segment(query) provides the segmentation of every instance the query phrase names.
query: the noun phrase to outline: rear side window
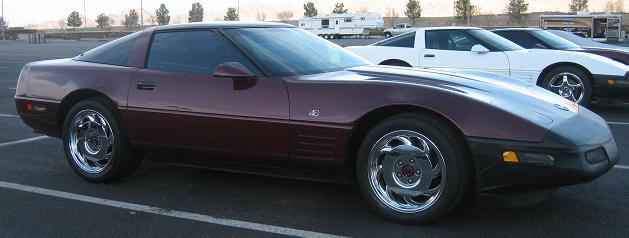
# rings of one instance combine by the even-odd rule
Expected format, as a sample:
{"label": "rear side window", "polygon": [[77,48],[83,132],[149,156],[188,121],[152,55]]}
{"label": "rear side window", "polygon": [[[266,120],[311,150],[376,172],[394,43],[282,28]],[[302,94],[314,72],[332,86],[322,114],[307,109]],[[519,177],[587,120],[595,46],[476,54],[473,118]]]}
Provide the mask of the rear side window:
{"label": "rear side window", "polygon": [[75,58],[75,60],[89,62],[113,65],[123,66],[127,66],[128,61],[135,42],[140,33],[138,32],[118,39],[98,47],[82,54]]}
{"label": "rear side window", "polygon": [[414,48],[415,46],[415,40],[416,32],[411,32],[395,37],[376,43],[375,45],[380,46],[399,47]]}
{"label": "rear side window", "polygon": [[519,45],[524,48],[530,49],[535,47],[534,46],[537,44],[544,46],[543,42],[540,41],[532,36],[528,33],[523,31],[496,31],[498,32],[493,32]]}
{"label": "rear side window", "polygon": [[217,33],[210,31],[186,31],[184,32],[163,32],[155,34],[151,46],[147,64],[147,69],[175,72],[203,74],[212,74],[218,65],[227,62],[240,62],[253,72],[254,69],[241,58],[240,54],[221,38]]}

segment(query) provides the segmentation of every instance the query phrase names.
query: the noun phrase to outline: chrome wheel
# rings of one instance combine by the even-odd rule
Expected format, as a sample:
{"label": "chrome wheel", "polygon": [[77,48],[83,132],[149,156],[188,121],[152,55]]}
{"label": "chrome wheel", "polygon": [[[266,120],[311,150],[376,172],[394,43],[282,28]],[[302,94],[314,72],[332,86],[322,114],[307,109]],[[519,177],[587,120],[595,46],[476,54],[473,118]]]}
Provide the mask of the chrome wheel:
{"label": "chrome wheel", "polygon": [[95,174],[102,172],[109,164],[114,152],[114,136],[110,124],[105,117],[98,112],[93,110],[83,110],[76,114],[72,120],[69,129],[69,137],[68,144],[72,158],[77,166],[86,173]]}
{"label": "chrome wheel", "polygon": [[550,80],[548,85],[550,90],[555,93],[565,98],[574,102],[581,103],[585,95],[585,88],[582,79],[578,76],[572,73],[564,72],[556,75]]}
{"label": "chrome wheel", "polygon": [[377,141],[369,153],[369,182],[378,199],[388,207],[396,211],[404,213],[415,213],[423,211],[429,208],[438,200],[442,193],[446,180],[445,161],[443,155],[433,141],[418,132],[406,130],[400,130],[386,134]]}

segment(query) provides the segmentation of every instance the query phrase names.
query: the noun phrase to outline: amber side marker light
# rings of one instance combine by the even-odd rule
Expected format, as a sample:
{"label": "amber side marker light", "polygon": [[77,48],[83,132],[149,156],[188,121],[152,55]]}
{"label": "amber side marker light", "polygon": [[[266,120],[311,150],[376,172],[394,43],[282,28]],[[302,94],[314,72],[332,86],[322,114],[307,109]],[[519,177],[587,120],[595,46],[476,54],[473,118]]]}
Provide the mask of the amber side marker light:
{"label": "amber side marker light", "polygon": [[516,152],[512,151],[506,151],[504,152],[503,153],[503,160],[506,162],[519,163],[519,160],[517,155]]}
{"label": "amber side marker light", "polygon": [[615,81],[613,80],[608,80],[607,82],[609,86],[610,84],[610,86],[615,84]]}

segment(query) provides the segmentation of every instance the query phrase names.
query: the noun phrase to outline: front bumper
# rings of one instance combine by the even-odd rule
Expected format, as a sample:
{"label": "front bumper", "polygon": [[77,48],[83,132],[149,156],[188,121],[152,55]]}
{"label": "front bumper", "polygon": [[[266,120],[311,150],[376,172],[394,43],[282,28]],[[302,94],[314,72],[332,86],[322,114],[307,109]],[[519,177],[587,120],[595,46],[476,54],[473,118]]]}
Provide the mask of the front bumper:
{"label": "front bumper", "polygon": [[[477,192],[482,193],[513,193],[555,188],[560,186],[588,182],[602,175],[611,169],[618,161],[619,157],[615,140],[609,128],[603,119],[586,109],[582,108],[578,114],[549,130],[542,142],[530,142],[512,141],[478,138],[467,138],[475,161]],[[504,151],[514,151],[518,153],[524,153],[550,155],[553,160],[552,164],[529,163],[524,161],[516,162],[506,162],[503,158]]]}
{"label": "front bumper", "polygon": [[594,94],[596,98],[609,98],[629,100],[629,72],[624,76],[600,75],[593,75],[595,83],[595,92]]}

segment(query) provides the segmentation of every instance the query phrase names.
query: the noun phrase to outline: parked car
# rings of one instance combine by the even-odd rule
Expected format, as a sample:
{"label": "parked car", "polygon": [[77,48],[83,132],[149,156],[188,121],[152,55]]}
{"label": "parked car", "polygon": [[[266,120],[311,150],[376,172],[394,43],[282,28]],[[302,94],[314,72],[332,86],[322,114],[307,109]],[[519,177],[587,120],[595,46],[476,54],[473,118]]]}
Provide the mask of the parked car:
{"label": "parked car", "polygon": [[355,181],[371,206],[384,217],[404,223],[426,223],[445,216],[470,193],[495,194],[523,194],[513,198],[513,202],[536,202],[560,186],[590,181],[605,173],[619,161],[616,142],[604,120],[590,111],[540,88],[493,74],[473,71],[445,72],[373,65],[338,46],[312,34],[286,24],[266,23],[223,22],[160,26],[144,30],[103,45],[74,58],[33,62],[24,66],[18,81],[15,99],[17,111],[24,122],[36,131],[62,139],[66,158],[73,170],[88,182],[103,182],[127,177],[140,166],[142,157],[239,172],[320,180]]}
{"label": "parked car", "polygon": [[602,90],[594,92],[594,84],[598,87],[624,88],[629,86],[629,67],[625,65],[604,57],[580,52],[540,50],[536,49],[527,50],[494,33],[479,28],[467,27],[439,27],[435,28],[424,28],[389,39],[378,42],[368,46],[356,46],[346,48],[376,64],[412,67],[445,69],[449,68],[481,70],[508,76],[543,87],[565,98],[587,106],[593,96],[605,96],[606,91]]}
{"label": "parked car", "polygon": [[407,23],[399,23],[401,24],[397,24],[390,28],[386,28],[383,32],[385,38],[389,38],[405,33],[413,31],[414,31],[418,28],[414,28],[411,24]]}
{"label": "parked car", "polygon": [[[491,31],[527,49],[547,49],[583,52],[594,54],[609,58],[629,66],[629,51],[627,48],[617,47],[610,45],[596,42],[589,39],[584,39],[569,32],[561,33],[551,33],[554,32],[562,32],[557,30],[544,30],[532,28],[505,28]],[[566,37],[569,38],[578,38],[577,42],[583,42],[584,46],[579,45],[561,37],[560,35],[567,35],[571,34],[575,37]]]}

